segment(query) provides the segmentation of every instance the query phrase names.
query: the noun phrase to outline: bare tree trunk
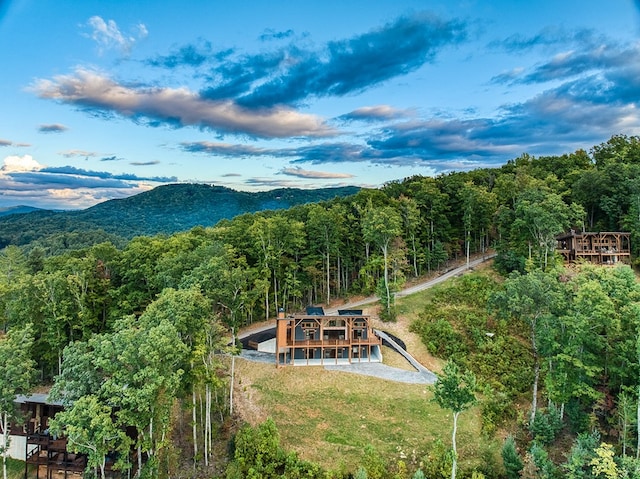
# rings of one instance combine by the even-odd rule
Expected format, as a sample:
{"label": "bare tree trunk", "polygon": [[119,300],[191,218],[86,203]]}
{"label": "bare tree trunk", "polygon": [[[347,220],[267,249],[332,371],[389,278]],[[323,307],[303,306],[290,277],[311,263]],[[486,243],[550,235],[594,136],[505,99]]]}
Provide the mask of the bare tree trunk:
{"label": "bare tree trunk", "polygon": [[540,371],[540,367],[539,362],[537,357],[535,358],[534,373],[533,393],[532,400],[532,409],[530,419],[530,424],[534,424],[536,412],[537,406],[537,400],[538,386]]}
{"label": "bare tree trunk", "polygon": [[197,424],[197,409],[196,390],[195,383],[192,387],[192,423],[193,445],[193,454],[194,454],[193,458],[194,468],[196,467],[197,461],[198,447]]}
{"label": "bare tree trunk", "polygon": [[383,248],[384,262],[384,277],[386,292],[386,296],[387,312],[389,313],[391,309],[390,288],[389,288],[388,265],[388,248],[386,244]]}
{"label": "bare tree trunk", "polygon": [[327,250],[326,257],[326,292],[327,290],[326,304],[329,305],[330,303],[330,255],[329,250]]}
{"label": "bare tree trunk", "polygon": [[[234,387],[235,365],[235,355],[236,354],[232,353],[232,357],[231,376],[230,380],[229,401],[229,412],[230,416],[233,416],[233,391]],[[235,348],[236,337],[235,334],[235,328],[232,328],[233,347]]]}
{"label": "bare tree trunk", "polygon": [[636,455],[636,459],[640,459],[640,384],[638,387],[638,392],[637,413],[637,425],[638,423],[637,432],[637,438]]}
{"label": "bare tree trunk", "polygon": [[468,269],[470,265],[470,232],[468,229],[467,233],[466,246],[466,268]]}
{"label": "bare tree trunk", "polygon": [[205,465],[208,467],[209,463],[209,447],[210,412],[210,385],[207,383],[205,386],[205,401],[204,424],[204,436],[203,453]]}
{"label": "bare tree trunk", "polygon": [[532,405],[532,409],[530,419],[530,424],[534,424],[536,412],[537,406],[537,399],[538,387],[540,371],[540,363],[536,341],[535,331],[536,324],[535,320],[532,324],[532,346],[534,358],[534,379],[533,388]]}
{"label": "bare tree trunk", "polygon": [[342,280],[341,261],[339,253],[338,252],[337,261],[337,270],[336,274],[337,284],[337,294],[339,295],[341,294],[342,284]]}
{"label": "bare tree trunk", "polygon": [[457,422],[460,412],[454,412],[453,417],[453,423],[452,442],[453,458],[451,475],[451,479],[455,479],[456,475],[457,463],[457,448],[456,444]]}
{"label": "bare tree trunk", "polygon": [[7,479],[7,461],[9,441],[9,433],[8,429],[9,425],[8,418],[8,413],[4,412],[2,415],[2,421],[0,425],[2,432],[2,438],[3,460],[3,478]]}

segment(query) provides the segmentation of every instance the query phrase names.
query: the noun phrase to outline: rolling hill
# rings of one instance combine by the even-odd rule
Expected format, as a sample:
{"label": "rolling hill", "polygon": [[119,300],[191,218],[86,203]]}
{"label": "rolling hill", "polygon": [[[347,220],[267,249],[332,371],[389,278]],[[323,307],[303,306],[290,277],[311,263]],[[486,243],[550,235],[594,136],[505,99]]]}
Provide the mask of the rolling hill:
{"label": "rolling hill", "polygon": [[286,188],[254,193],[236,191],[225,187],[200,184],[172,184],[158,187],[146,192],[123,199],[109,200],[84,210],[72,211],[57,211],[39,210],[22,213],[0,215],[0,248],[10,245],[23,245],[67,234],[74,234],[93,238],[90,242],[103,238],[112,240],[115,236],[125,240],[140,235],[170,234],[180,231],[185,231],[197,226],[212,226],[224,219],[229,219],[241,214],[267,210],[286,209],[297,205],[327,200],[358,193],[359,187],[344,187],[307,190]]}

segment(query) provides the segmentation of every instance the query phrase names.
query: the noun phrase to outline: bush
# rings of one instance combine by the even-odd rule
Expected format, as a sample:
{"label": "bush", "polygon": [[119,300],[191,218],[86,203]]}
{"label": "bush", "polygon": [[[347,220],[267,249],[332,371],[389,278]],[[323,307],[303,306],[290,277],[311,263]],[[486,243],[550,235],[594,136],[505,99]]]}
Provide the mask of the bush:
{"label": "bush", "polygon": [[504,392],[496,391],[488,387],[484,393],[484,397],[481,404],[482,410],[482,432],[488,437],[492,437],[495,433],[498,427],[504,424],[507,420],[514,419],[515,415],[515,411],[513,407],[512,402]]}
{"label": "bush", "polygon": [[453,451],[449,448],[439,439],[432,442],[426,456],[422,460],[421,468],[424,472],[424,476],[425,476],[431,479],[450,479],[453,461]]}
{"label": "bush", "polygon": [[498,253],[494,261],[494,268],[505,276],[516,270],[521,273],[525,273],[525,268],[526,258],[520,255],[516,252],[512,250],[505,251],[502,251]]}
{"label": "bush", "polygon": [[248,425],[243,426],[234,438],[234,446],[233,459],[226,469],[226,479],[261,479],[276,478],[280,479],[304,477],[310,479],[323,477],[323,472],[318,465],[300,460],[295,452],[286,453],[281,447],[279,441],[279,434],[273,420],[270,418],[262,424],[254,428]]}
{"label": "bush", "polygon": [[466,346],[464,341],[464,337],[454,330],[453,326],[446,319],[429,319],[422,317],[411,325],[411,330],[419,334],[430,353],[441,358],[446,359],[453,357],[460,357],[466,355]]}

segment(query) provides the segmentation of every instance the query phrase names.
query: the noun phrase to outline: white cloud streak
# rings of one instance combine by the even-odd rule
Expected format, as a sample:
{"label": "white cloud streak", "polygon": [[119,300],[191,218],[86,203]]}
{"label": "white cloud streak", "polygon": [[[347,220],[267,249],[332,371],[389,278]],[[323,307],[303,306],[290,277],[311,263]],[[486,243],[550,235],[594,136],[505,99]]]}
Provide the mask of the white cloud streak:
{"label": "white cloud streak", "polygon": [[90,29],[89,37],[97,43],[100,55],[108,50],[117,49],[124,55],[128,55],[135,44],[141,39],[145,38],[148,34],[148,30],[144,24],[137,24],[133,33],[129,35],[123,34],[114,20],[105,20],[99,16],[93,16],[88,19],[86,26]]}
{"label": "white cloud streak", "polygon": [[319,137],[333,135],[337,133],[318,116],[299,113],[292,109],[284,107],[275,107],[255,110],[243,108],[229,100],[214,101],[204,99],[186,88],[152,88],[132,87],[120,84],[103,74],[82,68],[71,75],[56,76],[52,80],[42,79],[36,81],[31,88],[39,97],[81,107],[110,112],[132,119],[146,118],[152,125],[160,123],[180,127],[192,126],[208,128],[219,132],[241,134],[259,137]]}

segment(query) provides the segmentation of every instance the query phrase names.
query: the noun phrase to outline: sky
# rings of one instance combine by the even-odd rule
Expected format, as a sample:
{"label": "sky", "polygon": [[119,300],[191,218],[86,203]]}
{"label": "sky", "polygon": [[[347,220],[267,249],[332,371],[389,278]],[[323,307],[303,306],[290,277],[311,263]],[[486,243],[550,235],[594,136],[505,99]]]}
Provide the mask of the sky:
{"label": "sky", "polygon": [[313,188],[351,185],[374,188],[415,175],[429,176],[500,165],[523,154],[541,156],[586,151],[616,135],[640,135],[640,1],[624,0],[321,0],[175,0],[0,0],[0,208],[22,205],[53,209],[81,209],[109,199],[127,197],[167,183],[206,183],[250,192],[286,187]]}

